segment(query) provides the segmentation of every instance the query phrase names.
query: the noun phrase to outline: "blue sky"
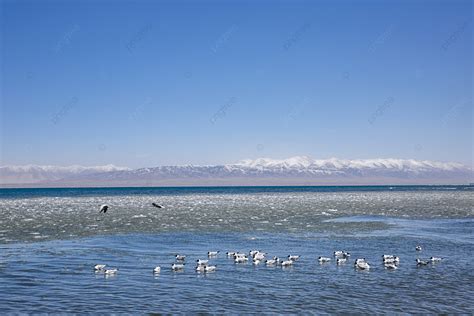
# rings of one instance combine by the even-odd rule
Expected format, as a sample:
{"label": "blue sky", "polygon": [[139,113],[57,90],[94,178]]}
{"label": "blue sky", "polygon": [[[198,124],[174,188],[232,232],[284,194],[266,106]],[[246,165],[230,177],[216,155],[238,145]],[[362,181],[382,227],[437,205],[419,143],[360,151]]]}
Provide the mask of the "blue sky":
{"label": "blue sky", "polygon": [[284,158],[297,155],[307,155],[316,158],[409,158],[460,162],[472,165],[473,150],[472,75],[472,1],[123,1],[1,1],[1,127],[0,164],[98,165],[111,163],[124,166],[135,167],[175,164],[218,164],[259,157]]}

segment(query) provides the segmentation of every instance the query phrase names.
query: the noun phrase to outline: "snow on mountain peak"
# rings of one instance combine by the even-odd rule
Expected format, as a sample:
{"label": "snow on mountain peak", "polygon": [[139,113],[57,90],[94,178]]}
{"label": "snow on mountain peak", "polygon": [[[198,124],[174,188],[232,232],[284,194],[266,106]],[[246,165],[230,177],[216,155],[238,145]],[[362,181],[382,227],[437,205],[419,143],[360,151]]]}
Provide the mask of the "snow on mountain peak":
{"label": "snow on mountain peak", "polygon": [[[111,165],[85,167],[76,165],[64,167],[58,166],[39,166],[33,165],[0,167],[0,184],[59,183],[70,181],[75,184],[90,183],[94,184],[101,183],[109,184],[118,183],[122,185],[137,183],[142,185],[151,181],[158,181],[175,184],[193,180],[199,183],[207,180],[210,184],[217,179],[225,179],[224,184],[232,184],[235,179],[244,179],[243,183],[250,184],[267,179],[271,183],[279,184],[286,183],[327,183],[379,183],[384,181],[391,183],[438,183],[443,181],[447,183],[456,183],[471,182],[473,174],[472,169],[459,163],[451,162],[440,162],[423,160],[383,158],[373,159],[340,159],[336,158],[322,159],[315,159],[305,156],[297,156],[284,159],[273,159],[269,158],[247,159],[234,164],[197,166],[193,165],[167,166],[133,169]],[[304,179],[295,182],[294,179]]]}
{"label": "snow on mountain peak", "polygon": [[306,156],[296,156],[286,159],[272,159],[268,158],[246,159],[234,164],[234,166],[250,168],[265,169],[273,169],[277,168],[290,169],[313,169],[336,170],[348,169],[369,170],[379,170],[386,169],[403,171],[411,171],[415,172],[420,171],[432,170],[436,169],[442,171],[468,170],[468,168],[460,163],[450,162],[422,161],[410,159],[378,158],[380,159],[353,159],[355,160],[333,158],[316,160]]}
{"label": "snow on mountain peak", "polygon": [[286,159],[280,159],[282,160],[267,158],[259,158],[254,160],[248,159],[243,160],[234,165],[239,166],[254,168],[282,168],[280,167],[289,168],[306,168],[313,164],[314,160],[308,157],[304,156],[297,156]]}

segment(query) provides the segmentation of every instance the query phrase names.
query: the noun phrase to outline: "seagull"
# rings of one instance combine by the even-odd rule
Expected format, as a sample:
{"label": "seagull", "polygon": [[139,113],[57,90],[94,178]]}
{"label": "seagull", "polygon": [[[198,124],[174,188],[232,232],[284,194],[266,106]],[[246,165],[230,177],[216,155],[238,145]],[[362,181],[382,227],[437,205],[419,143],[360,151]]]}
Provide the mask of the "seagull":
{"label": "seagull", "polygon": [[345,258],[337,258],[336,263],[339,265],[345,263],[346,263],[347,259]]}
{"label": "seagull", "polygon": [[278,263],[279,259],[280,258],[274,257],[273,259],[269,260],[265,260],[266,265],[274,265]]}
{"label": "seagull", "polygon": [[165,208],[161,205],[153,202],[152,205],[153,206],[157,208]]}
{"label": "seagull", "polygon": [[361,263],[365,262],[365,258],[359,258],[355,260],[354,266],[356,266],[360,263]]}
{"label": "seagull", "polygon": [[184,255],[180,255],[178,254],[175,256],[177,261],[184,261],[186,256]]}
{"label": "seagull", "polygon": [[226,252],[227,257],[230,257],[228,258],[233,257],[238,253],[236,252]]}
{"label": "seagull", "polygon": [[298,255],[288,255],[288,260],[292,261],[296,261],[301,257]]}
{"label": "seagull", "polygon": [[390,270],[394,270],[398,268],[395,264],[391,263],[386,264],[384,265],[386,269]]}
{"label": "seagull", "polygon": [[257,250],[251,250],[250,252],[249,250],[249,255],[253,257],[253,256],[261,251]]}
{"label": "seagull", "polygon": [[247,257],[245,253],[234,253],[233,257],[234,259],[243,257]]}
{"label": "seagull", "polygon": [[205,272],[212,272],[216,270],[216,266],[205,266]]}
{"label": "seagull", "polygon": [[285,267],[292,266],[294,262],[293,260],[284,260],[286,261],[281,261],[282,268],[283,267]]}
{"label": "seagull", "polygon": [[106,269],[104,272],[105,275],[115,275],[118,271],[118,269],[116,268],[112,269]]}
{"label": "seagull", "polygon": [[100,207],[100,212],[98,213],[102,213],[103,211],[104,215],[107,211],[109,207],[107,207],[109,206],[105,204]]}
{"label": "seagull", "polygon": [[198,266],[203,266],[208,264],[209,260],[197,259],[199,260],[196,260]]}
{"label": "seagull", "polygon": [[94,266],[94,270],[97,271],[103,271],[105,269],[106,265],[104,264],[97,264]]}
{"label": "seagull", "polygon": [[341,257],[346,258],[350,257],[350,253],[349,252],[338,250],[340,251],[334,251],[334,253],[333,253],[335,257]]}
{"label": "seagull", "polygon": [[254,259],[259,260],[264,260],[265,258],[265,253],[259,252],[257,253],[253,256]]}
{"label": "seagull", "polygon": [[161,267],[160,266],[156,266],[153,270],[154,273],[160,273],[161,271]]}
{"label": "seagull", "polygon": [[332,260],[330,259],[332,258],[326,257],[320,257],[322,256],[318,257],[319,264],[320,263],[326,263]]}
{"label": "seagull", "polygon": [[214,257],[218,255],[219,251],[209,251],[208,253],[208,257]]}
{"label": "seagull", "polygon": [[261,261],[260,259],[255,259],[254,257],[253,262],[254,265],[258,265],[262,262]]}
{"label": "seagull", "polygon": [[196,267],[196,271],[199,272],[205,272],[205,270],[206,266],[204,265],[199,265]]}
{"label": "seagull", "polygon": [[382,259],[384,260],[389,259],[391,259],[397,256],[393,255],[382,255]]}
{"label": "seagull", "polygon": [[398,264],[400,261],[399,257],[395,256],[392,257],[384,258],[383,261],[385,264],[389,264],[393,263],[394,264]]}
{"label": "seagull", "polygon": [[244,263],[248,262],[248,257],[246,256],[238,256],[240,257],[236,257],[234,261],[236,263]]}
{"label": "seagull", "polygon": [[186,264],[182,263],[174,263],[171,265],[171,269],[174,271],[184,270],[182,269],[184,269],[184,265]]}
{"label": "seagull", "polygon": [[443,258],[439,257],[430,257],[430,261],[433,263],[439,262],[443,260]]}
{"label": "seagull", "polygon": [[364,260],[365,261],[360,261],[357,263],[356,264],[356,268],[363,270],[367,270],[370,269],[370,265]]}
{"label": "seagull", "polygon": [[419,245],[418,244],[415,248],[416,251],[422,251],[422,247]]}
{"label": "seagull", "polygon": [[418,259],[416,259],[417,266],[425,266],[429,264],[429,261],[425,261]]}

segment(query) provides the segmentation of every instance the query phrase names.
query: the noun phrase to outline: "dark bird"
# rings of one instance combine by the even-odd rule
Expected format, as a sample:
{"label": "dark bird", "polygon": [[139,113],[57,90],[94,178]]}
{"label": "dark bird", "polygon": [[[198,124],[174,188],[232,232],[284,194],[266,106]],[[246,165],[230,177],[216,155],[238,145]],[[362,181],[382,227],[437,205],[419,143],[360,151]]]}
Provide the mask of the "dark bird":
{"label": "dark bird", "polygon": [[108,209],[108,205],[105,204],[100,207],[100,212],[98,213],[102,213],[103,211],[104,215],[106,213]]}
{"label": "dark bird", "polygon": [[163,206],[153,202],[152,205],[157,208],[163,208]]}

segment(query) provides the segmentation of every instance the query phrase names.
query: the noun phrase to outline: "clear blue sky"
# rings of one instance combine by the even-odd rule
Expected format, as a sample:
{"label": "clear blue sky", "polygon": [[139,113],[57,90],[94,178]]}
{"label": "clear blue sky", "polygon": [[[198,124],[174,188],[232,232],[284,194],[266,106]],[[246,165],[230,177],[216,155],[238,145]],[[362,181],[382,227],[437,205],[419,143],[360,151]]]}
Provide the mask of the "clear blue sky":
{"label": "clear blue sky", "polygon": [[172,164],[215,164],[259,157],[284,158],[297,155],[307,155],[316,158],[409,158],[460,162],[471,165],[473,152],[472,72],[472,1],[129,1],[1,1],[1,164],[97,165],[110,163],[132,167]]}

